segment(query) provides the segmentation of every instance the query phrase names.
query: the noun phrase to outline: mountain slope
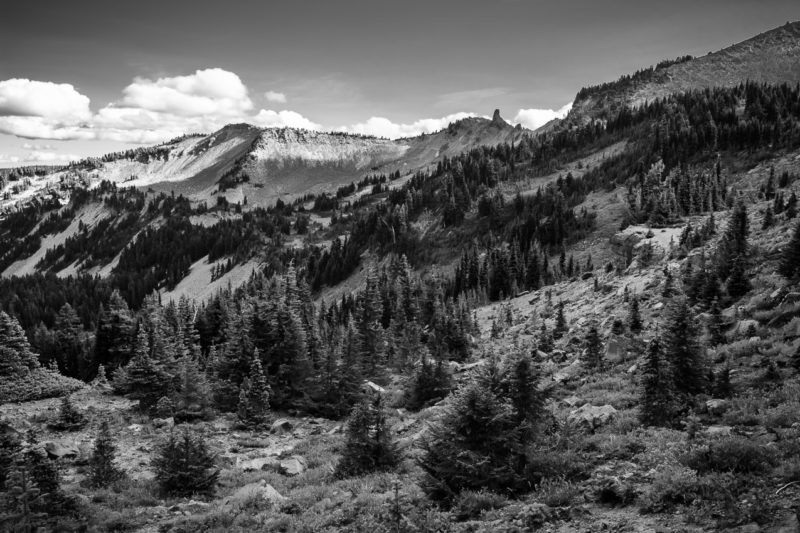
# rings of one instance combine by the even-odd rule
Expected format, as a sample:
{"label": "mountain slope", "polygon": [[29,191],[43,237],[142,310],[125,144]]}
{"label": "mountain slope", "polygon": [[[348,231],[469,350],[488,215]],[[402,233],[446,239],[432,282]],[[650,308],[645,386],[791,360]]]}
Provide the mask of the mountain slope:
{"label": "mountain slope", "polygon": [[574,103],[571,118],[584,120],[602,114],[603,110],[613,109],[621,105],[635,106],[687,90],[717,87],[731,87],[748,80],[773,84],[784,83],[793,84],[800,83],[800,22],[794,22],[768,31],[716,52],[695,58],[687,56],[674,61],[665,61],[653,68],[643,69],[632,75],[623,77],[616,81],[585,88],[578,93]]}

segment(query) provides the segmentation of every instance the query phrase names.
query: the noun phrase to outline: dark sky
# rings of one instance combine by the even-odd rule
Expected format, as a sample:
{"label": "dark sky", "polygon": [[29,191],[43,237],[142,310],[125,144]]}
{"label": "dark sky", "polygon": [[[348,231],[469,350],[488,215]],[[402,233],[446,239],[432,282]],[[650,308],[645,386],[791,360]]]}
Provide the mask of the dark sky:
{"label": "dark sky", "polygon": [[[610,80],[663,59],[685,54],[704,55],[800,17],[798,0],[763,1],[519,0],[373,0],[213,1],[139,0],[132,2],[74,0],[66,2],[36,2],[5,2],[0,15],[0,81],[15,78],[70,84],[89,99],[92,113],[111,103],[121,106],[123,91],[137,76],[151,80],[189,75],[212,66],[237,74],[246,88],[253,110],[292,110],[327,129],[360,123],[376,115],[406,125],[423,118],[439,118],[457,112],[488,114],[497,106],[511,120],[520,109],[556,109],[571,101],[580,86]],[[55,151],[94,152],[119,145],[108,139],[49,143]],[[21,154],[23,139],[0,134],[0,154]],[[265,91],[282,92],[286,102],[265,99]]]}

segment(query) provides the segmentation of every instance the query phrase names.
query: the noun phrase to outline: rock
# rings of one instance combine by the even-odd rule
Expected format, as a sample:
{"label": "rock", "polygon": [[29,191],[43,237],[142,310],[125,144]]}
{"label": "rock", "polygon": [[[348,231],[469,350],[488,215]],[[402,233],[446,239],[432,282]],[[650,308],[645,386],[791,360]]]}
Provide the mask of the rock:
{"label": "rock", "polygon": [[616,416],[617,410],[612,406],[607,404],[602,406],[594,406],[588,403],[577,409],[571,411],[567,418],[568,422],[592,431],[597,428],[610,422]]}
{"label": "rock", "polygon": [[342,429],[342,426],[340,425],[336,425],[327,432],[328,435],[335,435],[333,434],[341,433]]}
{"label": "rock", "polygon": [[152,421],[154,428],[169,428],[174,427],[174,420],[173,416],[168,418],[154,418]]}
{"label": "rock", "polygon": [[659,302],[655,304],[652,307],[653,310],[659,310],[663,308],[664,306],[663,302]]}
{"label": "rock", "polygon": [[570,379],[576,375],[580,372],[582,368],[580,363],[580,359],[577,359],[569,365],[553,375],[553,380],[558,383],[564,382]]}
{"label": "rock", "polygon": [[556,519],[556,515],[553,509],[547,505],[542,503],[534,503],[525,505],[521,511],[516,517],[521,520],[526,530],[531,531],[539,529],[545,524]]}
{"label": "rock", "polygon": [[189,500],[191,501],[185,503],[179,504],[180,510],[187,513],[191,514],[202,513],[206,511],[211,508],[211,504],[204,502],[193,500]]}
{"label": "rock", "polygon": [[743,334],[747,332],[751,329],[757,329],[759,325],[758,321],[751,319],[745,319],[739,321],[736,325],[735,331],[739,334]]}
{"label": "rock", "polygon": [[737,529],[737,533],[758,533],[761,531],[761,527],[757,523],[753,522],[752,523],[746,524],[742,526]]}
{"label": "rock", "polygon": [[260,457],[256,458],[237,461],[237,467],[245,471],[257,471],[277,467],[278,461],[273,457]]}
{"label": "rock", "polygon": [[287,498],[279,493],[274,487],[266,482],[266,479],[259,482],[250,483],[241,487],[230,496],[223,501],[223,506],[230,506],[241,507],[255,500],[259,500],[273,504],[273,505],[285,502]]}
{"label": "rock", "polygon": [[733,428],[731,426],[721,425],[712,425],[705,429],[705,434],[709,436],[715,436],[713,437],[724,436],[731,436]]}
{"label": "rock", "polygon": [[382,394],[386,392],[384,388],[377,384],[371,381],[365,381],[363,385],[364,385],[364,389],[368,392]]}
{"label": "rock", "polygon": [[792,512],[786,516],[787,517],[776,524],[776,525],[769,529],[769,533],[796,533],[800,531],[800,522],[796,513]]}
{"label": "rock", "polygon": [[66,445],[56,442],[51,441],[44,443],[44,448],[49,458],[54,459],[58,459],[68,457],[77,457],[79,454],[79,450],[77,446],[73,445]]}
{"label": "rock", "polygon": [[293,477],[302,474],[307,468],[307,464],[304,458],[295,455],[287,459],[281,460],[278,465],[278,469],[279,473],[288,477]]}
{"label": "rock", "polygon": [[633,374],[638,370],[638,366],[637,364],[633,364],[626,370],[627,374]]}
{"label": "rock", "polygon": [[729,406],[729,401],[722,399],[711,399],[706,401],[706,406],[708,413],[714,416],[719,416],[723,414],[727,410]]}
{"label": "rock", "polygon": [[271,434],[282,434],[290,432],[293,428],[292,422],[287,419],[280,418],[273,423],[271,427]]}
{"label": "rock", "polygon": [[788,292],[781,302],[781,306],[782,305],[799,302],[800,300],[800,292]]}
{"label": "rock", "polygon": [[132,424],[128,426],[127,425],[127,429],[133,432],[137,433],[141,431],[142,429],[142,425],[140,424]]}
{"label": "rock", "polygon": [[581,405],[585,403],[582,399],[578,397],[573,395],[562,400],[562,403],[569,407],[575,407],[579,405]]}

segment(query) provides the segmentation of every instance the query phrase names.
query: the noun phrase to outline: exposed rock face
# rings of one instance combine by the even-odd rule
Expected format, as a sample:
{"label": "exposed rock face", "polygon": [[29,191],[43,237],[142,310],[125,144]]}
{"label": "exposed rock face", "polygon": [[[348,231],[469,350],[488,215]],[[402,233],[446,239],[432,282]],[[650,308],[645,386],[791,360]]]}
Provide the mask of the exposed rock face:
{"label": "exposed rock face", "polygon": [[279,504],[287,500],[286,496],[281,495],[278,491],[264,480],[258,482],[250,483],[240,488],[236,491],[222,503],[226,506],[240,506],[254,500],[259,500],[273,504]]}
{"label": "exposed rock face", "polygon": [[77,457],[79,454],[79,450],[77,446],[70,444],[64,444],[52,441],[44,443],[44,448],[48,456],[52,459],[58,459],[68,457]]}
{"label": "exposed rock face", "polygon": [[706,407],[710,415],[718,416],[722,415],[728,409],[729,403],[727,400],[721,399],[711,399],[706,402]]}
{"label": "exposed rock face", "polygon": [[594,406],[588,403],[570,413],[567,420],[571,423],[588,430],[592,431],[597,428],[610,422],[617,415],[617,411],[612,405]]}

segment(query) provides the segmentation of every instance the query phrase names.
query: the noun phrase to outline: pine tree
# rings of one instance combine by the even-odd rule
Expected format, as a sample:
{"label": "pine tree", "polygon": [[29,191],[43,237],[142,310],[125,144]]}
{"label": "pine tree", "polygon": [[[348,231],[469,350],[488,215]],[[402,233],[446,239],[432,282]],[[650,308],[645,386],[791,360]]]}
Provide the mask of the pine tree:
{"label": "pine tree", "polygon": [[783,250],[779,270],[780,274],[789,280],[793,280],[800,277],[800,221],[795,227],[791,240],[786,245]]}
{"label": "pine tree", "polygon": [[198,362],[192,355],[185,355],[179,365],[179,381],[178,390],[173,399],[175,410],[174,416],[176,422],[191,421],[199,419],[209,419],[213,416],[211,403],[212,394],[205,375],[200,369]]}
{"label": "pine tree", "polygon": [[555,326],[553,332],[553,338],[558,339],[562,337],[568,330],[564,313],[564,306],[563,301],[559,301],[557,308],[556,318],[555,322]]}
{"label": "pine tree", "polygon": [[744,256],[739,255],[734,258],[729,277],[726,286],[727,292],[732,298],[737,299],[745,295],[752,287],[747,275],[747,270]]}
{"label": "pine tree", "polygon": [[771,205],[768,205],[765,211],[762,224],[762,229],[765,230],[772,226],[774,223],[774,214]]}
{"label": "pine tree", "polygon": [[584,362],[587,368],[598,368],[602,367],[602,353],[601,355],[602,344],[597,326],[597,324],[592,323],[588,329],[585,341],[585,349]]}
{"label": "pine tree", "polygon": [[166,442],[157,450],[157,454],[152,462],[155,472],[155,478],[164,493],[174,496],[190,496],[194,494],[212,494],[217,484],[219,472],[215,467],[215,458],[210,452],[202,436],[190,434],[188,430],[184,430],[181,436],[177,438],[173,431]]}
{"label": "pine tree", "polygon": [[135,329],[135,324],[127,304],[118,291],[114,290],[109,300],[107,310],[101,307],[99,319],[95,337],[96,338],[93,359],[93,366],[102,364],[108,369],[113,370],[125,364],[131,356],[131,343],[134,337]]}
{"label": "pine tree", "polygon": [[636,333],[641,332],[643,326],[639,309],[639,303],[638,298],[635,294],[630,298],[630,302],[628,318],[628,326],[631,332]]}
{"label": "pine tree", "polygon": [[795,370],[800,371],[800,346],[799,344],[793,355],[791,360],[791,364]]}
{"label": "pine tree", "polygon": [[405,405],[410,411],[417,411],[421,409],[432,402],[442,399],[448,394],[450,387],[450,378],[441,361],[435,365],[429,361],[428,357],[423,357],[420,366],[409,383]]}
{"label": "pine tree", "polygon": [[39,368],[39,362],[32,350],[24,331],[15,317],[11,316],[0,310],[0,376],[17,376],[26,375],[29,371]]}
{"label": "pine tree", "polygon": [[713,347],[725,343],[725,338],[723,330],[723,324],[721,311],[720,311],[718,302],[715,298],[709,311],[710,317],[707,327],[709,338],[709,345]]}
{"label": "pine tree", "polygon": [[647,349],[641,373],[640,412],[639,416],[642,423],[646,425],[663,426],[669,426],[674,422],[675,412],[674,382],[669,363],[664,357],[660,341],[656,338],[651,341]]}
{"label": "pine tree", "polygon": [[395,445],[391,440],[391,430],[388,425],[380,393],[373,400],[365,399],[354,407],[347,425],[347,438],[341,459],[336,468],[336,475],[340,477],[355,476],[393,468],[398,463],[398,453]]}
{"label": "pine tree", "polygon": [[509,398],[518,426],[526,425],[523,433],[529,434],[535,425],[540,419],[544,406],[544,394],[538,390],[539,375],[529,355],[520,353],[510,364],[504,378]]}
{"label": "pine tree", "polygon": [[[155,340],[152,347],[149,342],[147,333],[142,323],[139,330],[135,345],[134,355],[129,364],[117,371],[114,377],[114,386],[117,391],[126,394],[131,398],[139,401],[139,408],[143,411],[150,411],[162,397],[172,395],[175,375],[172,366],[171,356],[163,351],[156,353],[156,344],[164,341]],[[159,337],[156,333],[153,337]]]}
{"label": "pine tree", "polygon": [[67,395],[62,398],[57,420],[47,425],[51,428],[60,431],[75,431],[80,429],[85,426],[87,422],[86,418],[73,404],[69,395]]}
{"label": "pine tree", "polygon": [[665,315],[665,324],[662,336],[662,344],[665,356],[671,365],[673,374],[676,392],[687,395],[692,395],[704,392],[706,385],[706,372],[703,354],[703,349],[698,339],[698,333],[695,319],[684,297],[679,296],[672,299],[667,305]]}
{"label": "pine tree", "polygon": [[0,492],[4,492],[6,485],[6,479],[12,468],[16,457],[22,450],[22,441],[18,432],[5,421],[0,421]]}
{"label": "pine tree", "polygon": [[249,378],[244,381],[241,388],[238,410],[238,420],[247,427],[255,429],[262,429],[268,425],[270,414],[270,389],[265,376],[256,350],[250,366],[251,370]]}
{"label": "pine tree", "polygon": [[554,348],[554,341],[552,336],[549,331],[548,331],[544,320],[542,320],[540,331],[540,333],[537,339],[537,350],[538,350],[548,355]]}
{"label": "pine tree", "polygon": [[95,441],[93,452],[89,463],[90,479],[93,486],[98,487],[104,487],[109,485],[124,477],[124,473],[115,464],[116,447],[107,421],[104,420],[101,424],[98,435]]}
{"label": "pine tree", "polygon": [[441,423],[431,428],[431,438],[423,443],[424,454],[419,463],[425,474],[421,485],[432,500],[450,502],[463,490],[488,490],[501,493],[515,492],[525,485],[523,474],[518,471],[520,448],[520,433],[513,408],[509,402],[500,398],[483,380],[474,380],[456,391],[448,403]]}

